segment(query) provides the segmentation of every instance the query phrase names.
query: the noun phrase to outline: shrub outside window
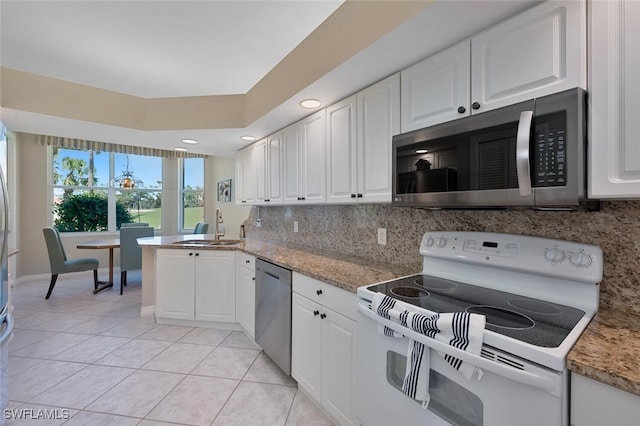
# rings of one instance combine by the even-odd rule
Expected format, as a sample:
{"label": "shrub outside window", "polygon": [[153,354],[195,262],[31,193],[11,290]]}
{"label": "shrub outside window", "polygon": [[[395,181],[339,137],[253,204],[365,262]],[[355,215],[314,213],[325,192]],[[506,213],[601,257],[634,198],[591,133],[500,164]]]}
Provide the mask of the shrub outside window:
{"label": "shrub outside window", "polygon": [[[151,226],[159,228],[161,223],[162,158],[147,156],[120,154],[88,150],[51,147],[51,166],[52,222],[61,232],[115,232],[123,222],[148,222]],[[115,190],[123,175],[129,173],[139,185],[129,190]],[[122,168],[123,172],[118,174],[115,168]]]}

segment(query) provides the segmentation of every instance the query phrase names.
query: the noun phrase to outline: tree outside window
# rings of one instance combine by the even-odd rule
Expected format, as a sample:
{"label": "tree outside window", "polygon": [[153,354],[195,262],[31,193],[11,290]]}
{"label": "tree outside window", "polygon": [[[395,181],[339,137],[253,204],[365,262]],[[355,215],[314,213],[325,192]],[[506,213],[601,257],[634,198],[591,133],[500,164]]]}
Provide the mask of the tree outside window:
{"label": "tree outside window", "polygon": [[118,230],[121,223],[137,221],[146,222],[155,227],[160,227],[162,159],[157,157],[134,156],[136,164],[140,166],[144,163],[144,172],[141,176],[156,179],[153,185],[133,190],[116,192],[115,187],[108,184],[115,181],[115,166],[127,155],[95,151],[63,148],[52,148],[51,176],[53,201],[52,211],[53,223],[61,232],[100,232],[109,231],[109,211],[115,211],[114,225]]}
{"label": "tree outside window", "polygon": [[182,167],[182,229],[194,229],[196,224],[204,221],[204,158],[186,158],[181,161]]}

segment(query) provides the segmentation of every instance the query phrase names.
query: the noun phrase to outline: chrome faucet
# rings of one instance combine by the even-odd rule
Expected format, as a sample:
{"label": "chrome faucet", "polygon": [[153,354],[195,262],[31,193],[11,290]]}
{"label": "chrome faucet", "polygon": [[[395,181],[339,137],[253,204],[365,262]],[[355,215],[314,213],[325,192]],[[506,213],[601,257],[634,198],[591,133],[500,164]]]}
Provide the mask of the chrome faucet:
{"label": "chrome faucet", "polygon": [[222,232],[220,232],[220,226],[219,224],[223,223],[223,219],[221,209],[216,207],[215,231],[215,234],[214,239],[218,240],[220,237],[224,237],[225,236],[224,227],[222,227]]}

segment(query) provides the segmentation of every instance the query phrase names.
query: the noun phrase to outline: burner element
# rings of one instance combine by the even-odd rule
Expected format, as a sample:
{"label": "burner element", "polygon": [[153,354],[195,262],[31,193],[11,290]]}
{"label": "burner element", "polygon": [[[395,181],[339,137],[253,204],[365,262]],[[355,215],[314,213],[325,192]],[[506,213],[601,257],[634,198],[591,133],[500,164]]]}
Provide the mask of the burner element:
{"label": "burner element", "polygon": [[534,313],[549,315],[557,315],[563,313],[562,309],[555,305],[547,302],[537,300],[527,299],[512,299],[507,301],[508,304],[518,309]]}
{"label": "burner element", "polygon": [[423,276],[418,276],[414,281],[415,284],[423,287],[434,290],[440,290],[444,291],[447,290],[451,290],[457,287],[455,283],[451,282],[447,282],[431,278],[427,279]]}
{"label": "burner element", "polygon": [[492,306],[482,305],[474,305],[467,308],[465,312],[485,315],[487,324],[488,324],[498,327],[510,329],[528,329],[534,327],[535,323],[531,318],[517,312]]}
{"label": "burner element", "polygon": [[429,296],[429,292],[426,291],[419,288],[406,286],[401,286],[390,289],[391,293],[397,296],[405,298],[411,298],[415,299],[424,298]]}

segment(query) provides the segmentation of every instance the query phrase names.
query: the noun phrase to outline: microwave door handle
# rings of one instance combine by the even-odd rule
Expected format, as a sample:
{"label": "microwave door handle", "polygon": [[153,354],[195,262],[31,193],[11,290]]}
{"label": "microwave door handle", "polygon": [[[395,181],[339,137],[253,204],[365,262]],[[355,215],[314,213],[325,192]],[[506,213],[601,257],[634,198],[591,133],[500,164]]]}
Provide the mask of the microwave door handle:
{"label": "microwave door handle", "polygon": [[516,153],[516,162],[518,182],[520,194],[522,196],[528,196],[532,194],[531,178],[530,171],[530,141],[531,127],[533,115],[533,111],[521,111],[517,132]]}

